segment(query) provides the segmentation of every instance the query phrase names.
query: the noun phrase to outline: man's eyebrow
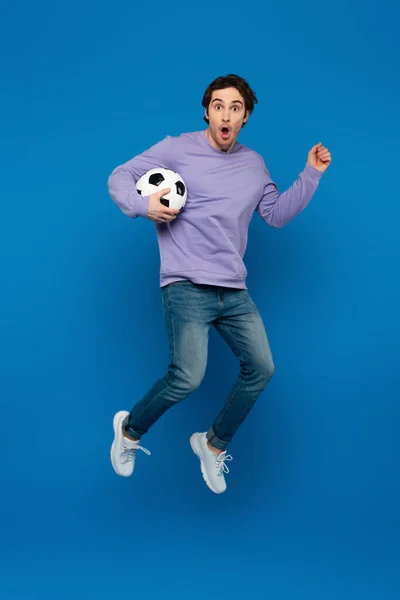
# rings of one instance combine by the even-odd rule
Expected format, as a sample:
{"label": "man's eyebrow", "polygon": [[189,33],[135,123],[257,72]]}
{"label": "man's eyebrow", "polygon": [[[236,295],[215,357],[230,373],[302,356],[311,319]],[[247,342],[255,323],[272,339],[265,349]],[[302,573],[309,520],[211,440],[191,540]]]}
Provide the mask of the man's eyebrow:
{"label": "man's eyebrow", "polygon": [[[225,102],[221,99],[219,98],[215,98],[211,101],[213,102],[217,101],[219,102],[223,102],[221,103]],[[241,104],[243,107],[243,103],[239,100],[236,100],[232,101],[232,104],[237,103]]]}

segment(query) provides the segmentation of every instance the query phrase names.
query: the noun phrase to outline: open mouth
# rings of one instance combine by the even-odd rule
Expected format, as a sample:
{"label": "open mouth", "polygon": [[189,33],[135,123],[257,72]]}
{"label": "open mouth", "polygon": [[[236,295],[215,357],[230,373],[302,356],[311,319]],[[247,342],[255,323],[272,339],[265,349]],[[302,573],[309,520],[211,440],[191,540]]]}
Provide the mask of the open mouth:
{"label": "open mouth", "polygon": [[228,126],[223,126],[220,128],[221,136],[224,140],[225,139],[229,138],[230,132],[230,127]]}

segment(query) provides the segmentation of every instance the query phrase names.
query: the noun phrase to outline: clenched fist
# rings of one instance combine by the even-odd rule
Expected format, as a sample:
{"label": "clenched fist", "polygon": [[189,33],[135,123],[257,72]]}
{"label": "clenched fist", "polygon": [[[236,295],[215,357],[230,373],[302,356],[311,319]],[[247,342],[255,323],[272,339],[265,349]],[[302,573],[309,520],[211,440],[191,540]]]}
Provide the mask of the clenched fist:
{"label": "clenched fist", "polygon": [[166,188],[153,194],[149,196],[148,214],[148,218],[156,223],[162,223],[169,222],[175,219],[177,214],[180,212],[176,209],[172,209],[167,207],[163,205],[160,201],[163,195],[168,194],[171,188]]}
{"label": "clenched fist", "polygon": [[323,146],[320,141],[319,143],[312,147],[308,154],[308,158],[307,163],[321,172],[327,171],[325,170],[330,166],[331,162],[331,154],[327,148]]}

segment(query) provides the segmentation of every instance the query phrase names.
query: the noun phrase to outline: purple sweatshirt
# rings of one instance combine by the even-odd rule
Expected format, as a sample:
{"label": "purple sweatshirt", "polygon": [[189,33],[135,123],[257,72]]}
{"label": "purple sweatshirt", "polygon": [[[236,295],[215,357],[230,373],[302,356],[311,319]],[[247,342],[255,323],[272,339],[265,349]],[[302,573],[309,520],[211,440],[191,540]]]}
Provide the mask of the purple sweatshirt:
{"label": "purple sweatshirt", "polygon": [[195,283],[246,289],[247,270],[243,261],[247,243],[249,225],[255,210],[271,227],[281,228],[307,206],[318,186],[322,173],[308,164],[288,190],[281,194],[272,180],[262,157],[251,149],[237,142],[229,153],[215,149],[209,142],[204,130],[174,136],[169,136],[142,153],[114,169],[108,180],[108,188],[111,197],[123,213],[133,218],[140,216],[147,218],[149,197],[137,194],[135,182],[147,171],[156,167],[172,169],[180,175],[186,184],[188,193],[186,205],[176,219],[169,223],[155,224],[160,254],[160,287],[172,282],[187,279]]}

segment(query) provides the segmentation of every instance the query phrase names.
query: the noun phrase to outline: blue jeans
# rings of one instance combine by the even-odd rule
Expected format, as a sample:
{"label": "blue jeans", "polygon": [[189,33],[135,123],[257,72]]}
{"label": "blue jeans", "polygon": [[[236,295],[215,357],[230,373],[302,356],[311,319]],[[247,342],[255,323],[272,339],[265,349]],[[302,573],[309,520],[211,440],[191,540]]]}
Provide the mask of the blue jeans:
{"label": "blue jeans", "polygon": [[233,437],[273,375],[274,365],[265,329],[259,312],[247,290],[196,284],[187,280],[169,284],[161,289],[169,346],[169,365],[167,374],[157,382],[133,408],[123,424],[128,436],[139,438],[171,407],[187,397],[199,387],[205,374],[207,361],[209,329],[212,324],[230,347],[240,362],[240,371],[220,411],[207,434],[208,442],[218,449],[225,450]]}

